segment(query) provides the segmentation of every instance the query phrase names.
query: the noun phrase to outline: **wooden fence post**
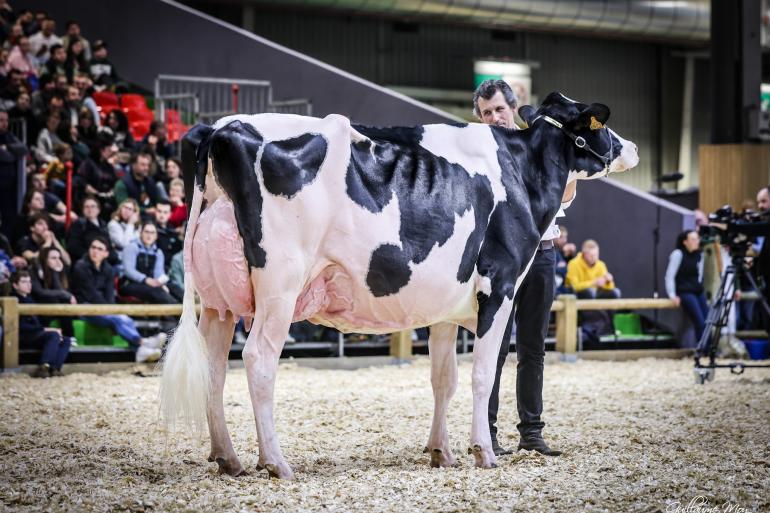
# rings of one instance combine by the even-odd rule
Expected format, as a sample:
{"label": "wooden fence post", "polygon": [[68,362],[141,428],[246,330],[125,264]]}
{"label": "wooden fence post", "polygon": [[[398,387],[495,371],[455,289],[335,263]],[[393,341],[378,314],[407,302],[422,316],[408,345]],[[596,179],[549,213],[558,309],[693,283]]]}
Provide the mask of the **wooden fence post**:
{"label": "wooden fence post", "polygon": [[412,330],[406,330],[390,334],[390,355],[398,360],[407,360],[412,358]]}
{"label": "wooden fence post", "polygon": [[556,312],[556,351],[563,353],[575,353],[577,349],[577,304],[575,295],[559,295],[558,299],[563,302],[564,308]]}
{"label": "wooden fence post", "polygon": [[3,324],[3,370],[13,369],[19,367],[19,328],[18,299],[15,297],[0,297],[0,307],[2,308]]}

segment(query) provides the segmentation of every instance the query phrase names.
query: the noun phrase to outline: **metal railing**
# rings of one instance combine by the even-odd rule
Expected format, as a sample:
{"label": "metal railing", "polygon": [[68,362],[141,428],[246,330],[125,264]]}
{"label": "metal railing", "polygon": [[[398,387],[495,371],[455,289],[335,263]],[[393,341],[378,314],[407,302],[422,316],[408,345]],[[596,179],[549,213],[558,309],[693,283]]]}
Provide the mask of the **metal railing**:
{"label": "metal railing", "polygon": [[289,114],[294,114],[306,116],[312,116],[312,102],[308,99],[295,99],[297,100],[278,101],[270,103],[269,112]]}
{"label": "metal railing", "polygon": [[27,145],[27,123],[25,118],[9,118],[9,124],[8,131],[18,138],[23,144]]}
{"label": "metal railing", "polygon": [[[16,297],[0,297],[0,305],[5,333],[3,341],[3,369],[11,369],[19,366],[19,315],[65,316],[106,315],[119,314],[149,316],[164,316],[181,315],[182,305],[130,305],[124,304],[102,305],[19,304]],[[568,355],[578,353],[578,311],[597,310],[657,309],[672,309],[677,307],[673,301],[668,299],[646,299],[648,298],[578,300],[574,295],[560,295],[553,303],[551,310],[556,313],[556,351]],[[390,334],[390,355],[399,360],[407,360],[413,356],[411,329]],[[343,337],[339,336],[338,356],[344,356]]]}

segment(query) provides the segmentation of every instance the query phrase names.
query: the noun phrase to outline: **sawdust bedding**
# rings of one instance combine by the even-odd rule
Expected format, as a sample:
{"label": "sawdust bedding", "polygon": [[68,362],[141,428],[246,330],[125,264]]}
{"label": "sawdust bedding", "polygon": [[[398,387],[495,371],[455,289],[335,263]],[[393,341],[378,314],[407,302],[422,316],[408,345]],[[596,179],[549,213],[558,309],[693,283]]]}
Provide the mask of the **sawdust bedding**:
{"label": "sawdust bedding", "polygon": [[[395,511],[575,511],[648,512],[697,511],[689,502],[739,512],[770,511],[770,372],[756,370],[736,377],[723,370],[706,386],[695,385],[690,360],[555,363],[545,366],[545,435],[550,444],[566,452],[558,459],[523,452],[499,459],[497,469],[475,470],[467,450],[471,411],[470,363],[460,363],[460,384],[449,413],[450,442],[461,466],[451,469],[431,469],[421,450],[427,439],[433,411],[428,359],[420,358],[410,365],[374,367],[352,371],[307,369],[292,363],[281,364],[277,386],[277,428],[285,455],[297,478],[293,483],[267,479],[266,471],[257,471],[256,436],[244,369],[230,370],[225,393],[226,413],[235,447],[249,476],[234,478],[217,474],[216,464],[206,462],[208,439],[182,430],[167,437],[157,421],[158,377],[140,378],[125,370],[104,375],[78,374],[40,381],[17,374],[0,379],[0,511]],[[509,446],[517,444],[514,388],[515,366],[509,362],[505,369],[501,406],[501,442]]]}

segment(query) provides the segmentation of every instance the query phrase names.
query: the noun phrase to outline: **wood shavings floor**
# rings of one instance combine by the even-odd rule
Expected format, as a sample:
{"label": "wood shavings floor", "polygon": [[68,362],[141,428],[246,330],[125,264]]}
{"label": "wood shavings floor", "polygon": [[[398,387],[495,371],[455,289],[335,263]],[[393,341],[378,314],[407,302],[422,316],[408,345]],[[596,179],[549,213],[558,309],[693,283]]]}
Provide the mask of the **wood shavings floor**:
{"label": "wood shavings floor", "polygon": [[[158,377],[140,378],[125,370],[104,375],[78,374],[39,381],[18,375],[0,377],[0,511],[363,511],[367,512],[566,511],[652,512],[684,511],[692,499],[741,512],[770,512],[770,371],[754,370],[737,377],[718,370],[715,382],[695,386],[691,360],[587,361],[547,364],[545,380],[545,436],[551,445],[566,451],[561,458],[546,458],[531,452],[500,458],[496,470],[476,470],[466,452],[471,414],[470,363],[460,363],[460,385],[449,411],[450,440],[460,468],[432,470],[423,449],[433,415],[428,360],[420,357],[412,365],[375,367],[352,371],[311,369],[282,363],[277,384],[277,427],[285,455],[298,480],[292,482],[268,480],[266,472],[257,472],[256,436],[244,369],[230,370],[225,393],[226,413],[235,447],[249,475],[239,478],[217,475],[215,464],[207,463],[208,440],[181,431],[166,439],[157,422]],[[515,364],[509,362],[505,369],[501,402],[501,442],[509,446],[516,445]]]}

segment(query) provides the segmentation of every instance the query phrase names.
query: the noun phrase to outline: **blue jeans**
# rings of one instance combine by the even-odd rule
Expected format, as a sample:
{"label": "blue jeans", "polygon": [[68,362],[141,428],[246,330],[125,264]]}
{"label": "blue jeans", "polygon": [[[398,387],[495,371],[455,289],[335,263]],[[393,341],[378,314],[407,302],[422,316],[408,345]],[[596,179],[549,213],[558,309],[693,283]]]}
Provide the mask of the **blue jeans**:
{"label": "blue jeans", "polygon": [[681,305],[684,311],[693,324],[695,329],[696,341],[700,341],[702,335],[705,327],[705,322],[709,309],[704,292],[700,294],[688,293],[681,293],[679,296],[681,301]]}
{"label": "blue jeans", "polygon": [[134,322],[128,315],[106,315],[102,316],[84,316],[81,320],[103,327],[108,327],[122,337],[127,340],[132,347],[136,349],[140,346],[141,336],[137,330]]}
{"label": "blue jeans", "polygon": [[40,365],[47,364],[54,369],[60,370],[67,358],[70,350],[70,343],[69,339],[65,339],[57,332],[40,330],[40,332],[32,336],[27,336],[22,332],[20,333],[25,340],[24,345],[41,351]]}

